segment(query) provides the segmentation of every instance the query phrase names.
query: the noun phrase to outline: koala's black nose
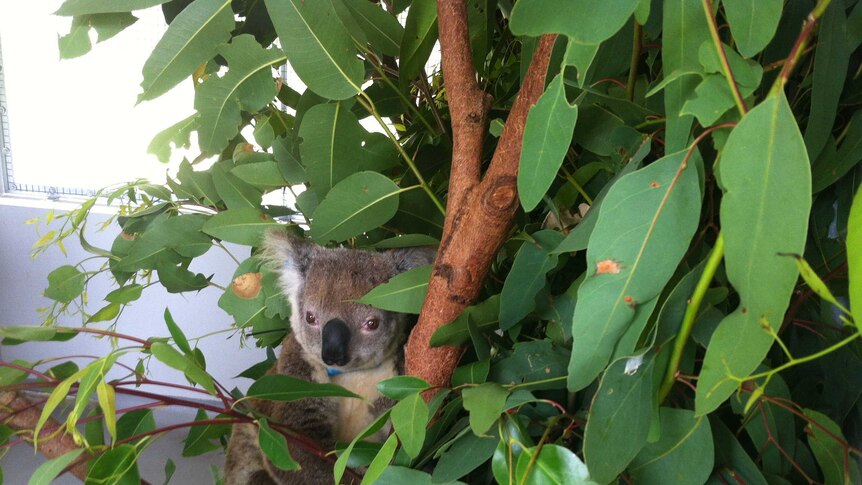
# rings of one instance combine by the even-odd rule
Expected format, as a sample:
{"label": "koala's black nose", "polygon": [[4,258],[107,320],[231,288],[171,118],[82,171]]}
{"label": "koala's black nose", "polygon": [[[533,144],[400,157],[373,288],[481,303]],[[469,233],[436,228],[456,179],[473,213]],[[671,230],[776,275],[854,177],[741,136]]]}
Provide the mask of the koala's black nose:
{"label": "koala's black nose", "polygon": [[322,340],[321,357],[324,362],[329,365],[345,365],[349,360],[348,350],[351,333],[349,328],[345,322],[339,319],[332,319],[324,325],[322,333]]}

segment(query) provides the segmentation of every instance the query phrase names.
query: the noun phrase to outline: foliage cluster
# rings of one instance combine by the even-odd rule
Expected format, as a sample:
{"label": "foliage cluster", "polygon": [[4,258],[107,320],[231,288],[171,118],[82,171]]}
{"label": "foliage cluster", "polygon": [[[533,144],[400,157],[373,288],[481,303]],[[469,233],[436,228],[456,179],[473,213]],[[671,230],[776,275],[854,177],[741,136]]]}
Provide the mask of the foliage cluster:
{"label": "foliage cluster", "polygon": [[[483,287],[482,299],[434,335],[433,344],[465,345],[466,352],[448,387],[426,403],[424,381],[407,375],[380,384],[381,391],[399,401],[387,415],[395,431],[383,445],[354,441],[339,450],[335,473],[346,480],[359,477],[349,469],[368,466],[362,483],[675,483],[859,483],[862,431],[862,196],[858,195],[862,141],[862,2],[854,0],[470,0],[467,13],[473,62],[483,89],[494,97],[484,153],[492,153],[540,34],[558,33],[545,92],[528,117],[517,184],[522,210]],[[283,337],[290,308],[279,292],[274,275],[255,255],[262,233],[282,220],[319,243],[373,249],[436,244],[442,233],[452,147],[445,79],[423,69],[437,39],[437,9],[431,0],[131,0],[67,0],[57,14],[72,17],[72,32],[59,40],[68,56],[90,50],[90,28],[106,39],[134,21],[131,11],[160,5],[170,26],[143,67],[142,102],[190,79],[195,83],[195,113],[156,136],[150,150],[162,159],[196,138],[201,157],[184,162],[164,186],[140,180],[99,194],[124,201],[116,221],[121,230],[110,250],[93,247],[85,238],[85,223],[96,198],[47,222],[37,253],[74,235],[98,259],[52,271],[45,295],[53,301],[44,326],[0,329],[5,344],[107,335],[116,339],[115,351],[85,366],[3,361],[0,376],[4,389],[50,389],[38,430],[68,394],[74,397],[64,429],[87,448],[51,461],[33,479],[44,484],[74,460],[89,458],[89,481],[137,482],[136,456],[162,432],[149,409],[117,410],[115,396],[159,380],[146,371],[154,358],[183,373],[197,392],[219,399],[211,406],[171,397],[170,404],[200,409],[187,437],[185,456],[218,450],[233,422],[258,422],[262,449],[280,466],[293,467],[287,446],[311,446],[280,424],[250,414],[240,395],[206,373],[206,356],[193,346],[166,310],[163,337],[132,341],[117,330],[123,308],[157,283],[171,292],[194,292],[213,284],[210,276],[189,271],[191,261],[226,241],[252,247],[219,302],[243,336],[272,347]],[[430,269],[421,267],[373,290],[363,301],[381,307],[419,314]],[[243,373],[255,380],[246,396],[277,400],[345,393],[336,386],[314,386],[281,376],[262,376],[270,360]],[[117,285],[96,312],[83,305],[89,278],[109,271]],[[138,359],[124,381],[104,379],[119,357]],[[295,206],[264,205],[261,196],[273,190],[293,194]],[[304,92],[274,74],[286,61],[308,87]],[[83,314],[81,327],[56,327],[55,316],[72,310]],[[371,116],[383,133],[368,132],[358,121]],[[86,407],[95,394],[98,410]]]}

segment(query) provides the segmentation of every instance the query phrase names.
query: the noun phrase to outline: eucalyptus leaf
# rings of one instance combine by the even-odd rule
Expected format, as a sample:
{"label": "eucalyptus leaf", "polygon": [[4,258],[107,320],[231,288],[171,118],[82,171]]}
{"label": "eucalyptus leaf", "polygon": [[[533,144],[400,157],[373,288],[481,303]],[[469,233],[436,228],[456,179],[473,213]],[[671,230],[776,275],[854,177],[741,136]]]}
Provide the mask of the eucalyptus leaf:
{"label": "eucalyptus leaf", "polygon": [[361,234],[385,223],[394,216],[398,208],[398,195],[402,190],[387,177],[375,172],[359,172],[340,182],[329,191],[325,199],[319,204],[312,217],[311,234],[312,238],[319,243],[334,241],[339,242]]}

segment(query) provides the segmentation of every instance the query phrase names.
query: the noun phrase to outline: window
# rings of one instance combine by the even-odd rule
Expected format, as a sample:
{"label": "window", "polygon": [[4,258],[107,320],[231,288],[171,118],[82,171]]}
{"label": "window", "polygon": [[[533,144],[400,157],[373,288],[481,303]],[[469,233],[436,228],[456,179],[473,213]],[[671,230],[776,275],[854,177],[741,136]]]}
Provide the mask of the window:
{"label": "window", "polygon": [[146,151],[154,135],[192,113],[193,88],[189,80],[160,98],[136,105],[143,64],[166,28],[159,8],[135,12],[136,22],[109,40],[97,44],[95,32],[89,31],[93,50],[82,57],[60,60],[58,38],[70,32],[71,18],[51,15],[63,1],[44,0],[35,2],[0,2],[0,133],[2,148],[3,191],[11,193],[47,193],[52,199],[64,195],[86,195],[98,188],[142,177],[163,183],[167,167]]}

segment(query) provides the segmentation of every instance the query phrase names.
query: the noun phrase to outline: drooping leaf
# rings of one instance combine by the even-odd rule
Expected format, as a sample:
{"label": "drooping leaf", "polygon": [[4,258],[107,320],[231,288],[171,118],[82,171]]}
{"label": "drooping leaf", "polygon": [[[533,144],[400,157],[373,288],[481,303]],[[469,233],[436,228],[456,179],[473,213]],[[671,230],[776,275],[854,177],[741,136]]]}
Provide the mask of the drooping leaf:
{"label": "drooping leaf", "polygon": [[143,286],[139,284],[133,284],[129,285],[123,286],[112,291],[106,295],[105,300],[111,303],[123,304],[127,304],[139,299],[142,294]]}
{"label": "drooping leaf", "polygon": [[568,385],[570,390],[585,388],[607,364],[618,341],[633,320],[637,306],[647,303],[658,295],[675,270],[686,250],[697,226],[700,213],[700,193],[696,165],[696,151],[685,164],[686,152],[676,152],[620,179],[608,192],[587,249],[588,275],[579,289],[572,325],[573,344]]}
{"label": "drooping leaf", "polygon": [[[662,27],[662,49],[661,56],[665,78],[677,73],[701,72],[698,54],[691,46],[699,46],[710,39],[709,28],[705,18],[702,2],[698,0],[668,0],[663,4]],[[681,76],[665,88],[664,105],[667,120],[665,141],[667,154],[683,149],[688,143],[693,118],[689,116],[680,116],[680,111],[684,103],[698,84],[699,80],[697,76]]]}
{"label": "drooping leaf", "polygon": [[745,377],[758,366],[774,340],[760,325],[768,325],[777,331],[779,327],[798,273],[793,261],[782,257],[778,253],[801,254],[804,249],[810,203],[810,168],[803,141],[783,93],[779,93],[752,109],[733,130],[725,146],[719,168],[719,176],[725,192],[721,205],[721,224],[726,243],[725,262],[728,279],[740,295],[740,306],[724,319],[711,338],[698,384],[696,403],[697,416],[712,411],[732,393],[738,384],[726,376]]}
{"label": "drooping leaf", "polygon": [[565,94],[563,75],[557,75],[529,113],[524,131],[524,138],[518,172],[518,193],[525,211],[531,211],[537,206],[549,188],[559,170],[570,144],[578,113],[577,107],[569,104]]}
{"label": "drooping leaf", "polygon": [[399,73],[403,83],[404,82],[414,79],[424,67],[432,51],[438,36],[436,2],[424,1],[412,4],[407,16],[404,32],[400,48],[400,65]]}
{"label": "drooping leaf", "polygon": [[377,479],[385,470],[394,456],[398,441],[394,433],[386,440],[378,453],[372,461],[365,474],[360,485],[373,484]]}
{"label": "drooping leaf", "polygon": [[269,424],[267,419],[259,419],[259,425],[258,442],[261,450],[264,454],[277,468],[289,471],[298,470],[300,466],[291,455],[287,445],[287,441],[284,435],[272,429]]}
{"label": "drooping leaf", "polygon": [[404,29],[395,17],[386,12],[384,8],[364,0],[342,0],[356,22],[367,38],[370,45],[385,55],[398,56],[402,38],[404,34]]}
{"label": "drooping leaf", "polygon": [[812,80],[811,107],[804,138],[809,158],[814,159],[820,154],[831,133],[838,110],[838,106],[849,64],[851,52],[847,50],[846,33],[846,20],[843,0],[831,4],[824,13],[819,30]]}
{"label": "drooping leaf", "polygon": [[652,412],[652,380],[653,358],[648,359],[634,370],[627,368],[629,359],[620,359],[611,364],[602,379],[591,406],[584,437],[584,456],[592,479],[599,483],[608,483],[624,470],[646,444]]}
{"label": "drooping leaf", "polygon": [[399,401],[391,410],[392,425],[406,453],[412,458],[418,457],[424,442],[429,416],[429,409],[420,392],[416,392]]}
{"label": "drooping leaf", "polygon": [[284,61],[285,56],[274,48],[265,49],[250,35],[241,35],[233,38],[230,44],[221,45],[217,52],[226,59],[229,68],[225,76],[210,75],[195,91],[195,107],[199,114],[198,123],[198,140],[202,151],[215,154],[223,150],[238,133],[242,120],[240,111],[255,112],[261,109],[275,97],[276,87],[272,72],[272,66]]}
{"label": "drooping leaf", "polygon": [[854,198],[848,219],[847,248],[848,280],[848,287],[850,302],[850,306],[857,328],[862,329],[862,190],[858,190]]}
{"label": "drooping leaf", "polygon": [[212,378],[194,359],[182,354],[169,345],[162,342],[154,342],[150,348],[152,353],[158,360],[172,368],[182,371],[188,378],[210,392],[215,394],[215,386]]}
{"label": "drooping leaf", "polygon": [[346,108],[344,103],[329,103],[316,105],[307,111],[299,130],[299,135],[302,140],[299,149],[303,165],[307,174],[311,189],[321,199],[338,183],[359,170],[361,161],[359,155],[363,139],[367,134],[353,114]]}
{"label": "drooping leaf", "polygon": [[695,418],[691,410],[662,407],[660,411],[661,436],[657,442],[647,444],[634,459],[628,469],[631,477],[636,483],[672,483],[680,485],[698,485],[704,483],[713,469],[714,456],[712,435],[709,422],[705,417]]}
{"label": "drooping leaf", "polygon": [[386,282],[376,287],[357,301],[361,303],[390,311],[415,314],[419,314],[426,296],[428,284],[431,276],[432,265],[425,265],[397,275]]}
{"label": "drooping leaf", "polygon": [[230,0],[199,0],[186,7],[175,17],[147,60],[143,68],[142,92],[139,96],[139,101],[150,100],[162,95],[187,77],[200,65],[206,62],[216,54],[218,46],[229,38],[235,24]]}
{"label": "drooping leaf", "polygon": [[506,330],[512,327],[529,314],[535,307],[536,297],[546,284],[546,274],[557,265],[558,256],[552,252],[564,238],[558,231],[548,230],[536,231],[532,236],[533,241],[526,241],[516,255],[510,272],[507,277],[500,295],[500,329]]}
{"label": "drooping leaf", "polygon": [[[517,35],[537,36],[547,33],[559,33],[585,44],[597,44],[609,38],[619,30],[631,16],[637,6],[637,0],[615,0],[600,2],[594,2],[587,0],[534,0],[526,2],[516,3],[511,16],[511,31]],[[547,14],[554,11],[553,15]]]}
{"label": "drooping leaf", "polygon": [[308,397],[338,397],[359,398],[359,396],[336,384],[307,382],[287,375],[266,375],[258,380],[249,387],[247,397],[252,398],[279,401],[291,401]]}
{"label": "drooping leaf", "polygon": [[353,41],[348,32],[340,21],[331,1],[319,1],[309,2],[301,0],[266,0],[266,6],[288,60],[302,81],[315,93],[326,98],[336,100],[345,99],[357,94],[360,90],[364,75],[363,64],[356,56]]}
{"label": "drooping leaf", "polygon": [[175,344],[181,351],[187,355],[191,355],[192,351],[188,341],[181,329],[174,320],[168,308],[166,308],[164,314],[164,319]]}
{"label": "drooping leaf", "polygon": [[782,12],[783,4],[782,0],[763,0],[759,1],[737,0],[723,0],[722,3],[733,38],[741,54],[747,58],[752,57],[765,48],[775,34]]}
{"label": "drooping leaf", "polygon": [[398,195],[402,190],[386,176],[375,172],[359,172],[343,180],[333,187],[314,212],[310,231],[313,239],[321,244],[331,241],[340,242],[375,228],[385,223],[394,216],[398,208]]}
{"label": "drooping leaf", "polygon": [[857,463],[848,455],[848,451],[836,439],[847,442],[839,426],[827,416],[817,411],[810,409],[803,409],[804,413],[811,421],[806,427],[808,442],[822,472],[825,485],[837,485],[859,483],[860,475]]}

